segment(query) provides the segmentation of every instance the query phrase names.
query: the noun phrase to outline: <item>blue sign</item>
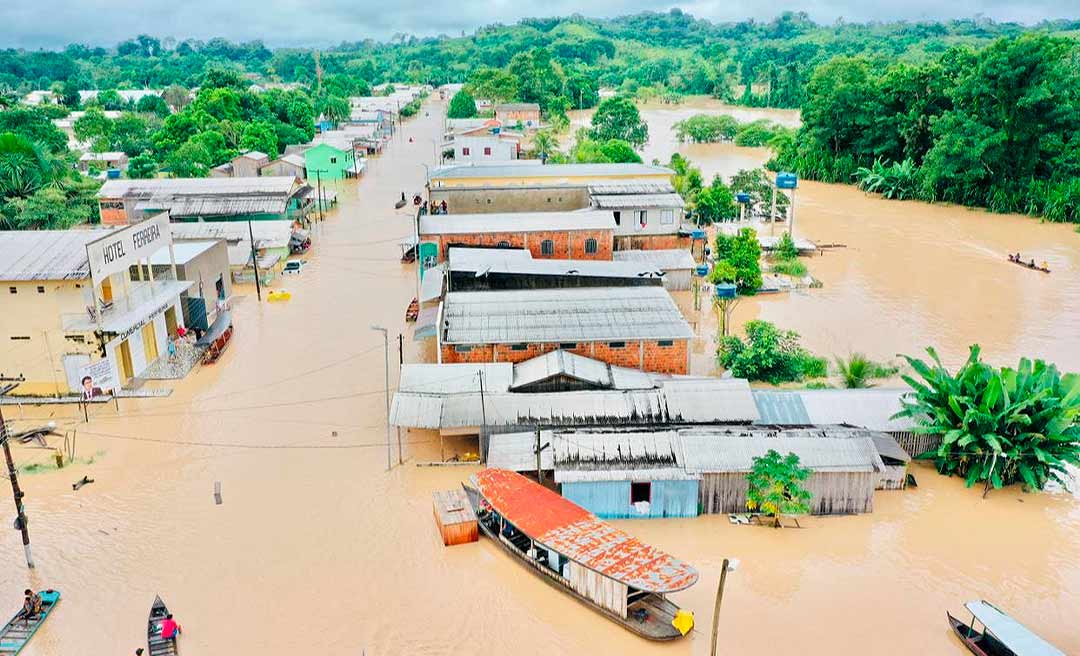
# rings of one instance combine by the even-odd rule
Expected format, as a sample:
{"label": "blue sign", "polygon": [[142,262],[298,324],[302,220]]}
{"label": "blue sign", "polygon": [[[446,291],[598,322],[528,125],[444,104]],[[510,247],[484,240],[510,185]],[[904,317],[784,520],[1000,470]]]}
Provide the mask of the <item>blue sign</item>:
{"label": "blue sign", "polygon": [[797,188],[797,182],[798,180],[796,174],[787,172],[778,172],[776,178],[776,187],[780,189],[793,189]]}
{"label": "blue sign", "polygon": [[735,194],[735,198],[737,202],[742,204],[746,204],[750,202],[750,195],[745,192],[740,192]]}

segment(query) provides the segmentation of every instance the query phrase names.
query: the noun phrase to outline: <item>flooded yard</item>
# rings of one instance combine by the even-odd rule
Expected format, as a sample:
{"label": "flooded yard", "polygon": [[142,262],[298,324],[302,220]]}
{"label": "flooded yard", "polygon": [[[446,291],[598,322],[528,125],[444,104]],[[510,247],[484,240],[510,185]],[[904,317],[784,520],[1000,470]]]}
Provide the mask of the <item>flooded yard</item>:
{"label": "flooded yard", "polygon": [[[431,492],[456,487],[474,467],[415,467],[438,456],[438,436],[420,430],[402,434],[404,466],[400,466],[395,430],[387,469],[382,337],[371,325],[389,329],[390,387],[396,383],[397,334],[404,334],[402,356],[407,363],[430,355],[430,346],[413,342],[403,314],[416,289],[412,266],[400,264],[398,241],[413,232],[410,217],[393,209],[395,199],[419,190],[442,126],[441,107],[409,123],[360,181],[336,184],[340,206],[313,228],[314,249],[302,274],[274,284],[293,293],[289,303],[257,303],[253,289],[238,288],[234,340],[222,359],[180,380],[154,384],[174,388],[170,397],[96,406],[84,425],[74,406],[3,408],[22,425],[50,419],[77,434],[78,465],[22,475],[37,570],[26,571],[18,531],[0,530],[0,600],[14,613],[24,587],[61,589],[61,605],[24,652],[28,656],[131,653],[145,641],[146,615],[155,594],[160,594],[185,628],[180,648],[185,655],[402,654],[708,654],[712,606],[722,558],[739,557],[741,566],[728,580],[720,626],[723,654],[965,654],[948,630],[944,613],[980,596],[1002,607],[1068,653],[1080,653],[1080,504],[1073,495],[1024,495],[1016,488],[981,495],[918,465],[916,490],[877,493],[873,515],[806,519],[803,529],[782,530],[730,525],[724,517],[618,522],[621,527],[699,568],[701,582],[674,598],[696,615],[698,630],[673,645],[644,642],[536,578],[487,541],[444,549],[431,516]],[[880,358],[934,344],[954,363],[977,340],[993,361],[1011,362],[1021,354],[1051,358],[1066,369],[1080,369],[1080,235],[1022,217],[994,216],[962,209],[876,200],[848,187],[806,184],[799,190],[796,233],[848,246],[808,262],[825,288],[743,302],[737,320],[760,316],[803,333],[807,346],[827,354],[859,350]],[[682,146],[708,175],[763,158],[765,153],[726,146]],[[1008,265],[1004,253],[1019,250],[1051,265],[1049,277]],[[45,460],[48,453],[20,446],[15,457],[22,463]],[[0,489],[0,524],[10,527],[12,503]],[[86,474],[96,481],[75,492],[70,485]],[[451,439],[447,448],[460,452],[475,446]],[[660,131],[649,146],[663,159]],[[221,482],[223,504],[214,504],[214,482]]]}

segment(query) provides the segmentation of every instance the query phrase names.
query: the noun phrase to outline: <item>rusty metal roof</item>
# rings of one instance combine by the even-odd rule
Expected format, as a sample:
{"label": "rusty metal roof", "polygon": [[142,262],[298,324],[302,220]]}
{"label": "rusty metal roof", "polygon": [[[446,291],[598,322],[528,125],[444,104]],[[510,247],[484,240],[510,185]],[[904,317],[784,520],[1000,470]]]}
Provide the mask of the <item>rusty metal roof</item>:
{"label": "rusty metal roof", "polygon": [[700,576],[692,566],[641,541],[604,521],[554,492],[514,472],[488,468],[476,474],[479,490],[496,511],[517,528],[538,542],[590,569],[636,589],[659,593],[675,592],[692,586]]}

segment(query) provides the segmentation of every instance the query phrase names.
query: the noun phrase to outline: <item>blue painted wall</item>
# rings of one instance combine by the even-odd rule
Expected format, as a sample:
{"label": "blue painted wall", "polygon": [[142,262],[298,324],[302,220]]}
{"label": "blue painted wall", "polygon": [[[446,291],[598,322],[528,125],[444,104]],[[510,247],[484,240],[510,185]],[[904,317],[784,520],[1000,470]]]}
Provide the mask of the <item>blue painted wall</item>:
{"label": "blue painted wall", "polygon": [[639,515],[630,503],[630,481],[609,481],[566,483],[562,484],[562,495],[568,499],[602,518],[631,518],[692,517],[698,515],[698,481],[652,481],[652,497],[649,515]]}

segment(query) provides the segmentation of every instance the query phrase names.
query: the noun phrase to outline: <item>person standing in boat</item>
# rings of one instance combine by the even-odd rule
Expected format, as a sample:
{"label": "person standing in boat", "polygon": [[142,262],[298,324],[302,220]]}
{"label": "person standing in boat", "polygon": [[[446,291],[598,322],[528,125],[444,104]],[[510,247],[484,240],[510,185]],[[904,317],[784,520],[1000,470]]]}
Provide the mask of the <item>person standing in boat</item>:
{"label": "person standing in boat", "polygon": [[41,613],[42,607],[42,600],[40,595],[27,588],[24,592],[24,603],[23,607],[18,616],[27,623]]}
{"label": "person standing in boat", "polygon": [[161,629],[161,637],[166,640],[171,639],[175,641],[182,632],[180,625],[173,619],[173,616],[170,612],[162,622]]}

